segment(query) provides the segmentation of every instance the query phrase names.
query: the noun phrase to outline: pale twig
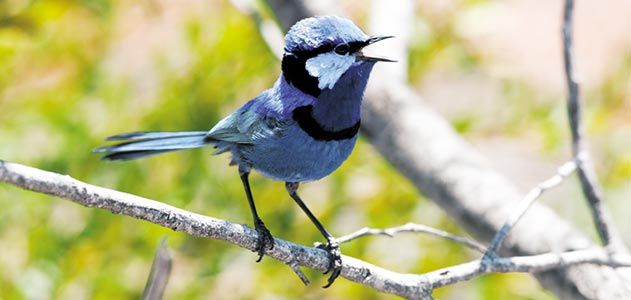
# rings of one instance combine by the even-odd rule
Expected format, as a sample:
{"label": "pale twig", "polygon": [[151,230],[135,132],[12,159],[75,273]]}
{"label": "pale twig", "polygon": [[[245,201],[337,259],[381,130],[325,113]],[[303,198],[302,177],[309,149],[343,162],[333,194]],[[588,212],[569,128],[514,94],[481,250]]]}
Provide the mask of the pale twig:
{"label": "pale twig", "polygon": [[483,261],[487,262],[487,259],[495,258],[503,242],[511,230],[536,200],[547,190],[561,184],[564,180],[566,178],[576,170],[577,164],[575,160],[564,163],[561,167],[559,167],[555,175],[539,184],[534,188],[528,192],[518,205],[516,209],[496,234],[489,245],[484,256]]}
{"label": "pale twig", "polygon": [[589,154],[585,146],[586,142],[581,121],[582,113],[580,94],[580,88],[576,78],[574,67],[573,46],[573,20],[574,0],[565,0],[563,19],[563,26],[562,30],[563,36],[564,67],[568,90],[567,105],[569,122],[571,131],[572,143],[572,153],[574,158],[578,160],[578,166],[577,173],[579,178],[583,193],[589,204],[597,231],[603,243],[613,250],[620,251],[626,251],[626,248],[615,228],[612,224],[611,216],[602,199],[602,192],[589,158]]}
{"label": "pale twig", "polygon": [[468,280],[483,274],[492,273],[503,273],[514,272],[535,273],[549,270],[552,268],[562,268],[573,265],[580,264],[586,264],[606,265],[614,267],[626,267],[631,266],[631,257],[624,255],[614,256],[600,248],[587,249],[571,251],[560,253],[548,253],[537,255],[509,257],[498,257],[487,263],[482,260],[478,260],[433,271],[424,275],[428,277],[431,285],[434,289],[459,282]]}
{"label": "pale twig", "polygon": [[[170,206],[160,202],[121,192],[84,183],[70,177],[0,160],[0,181],[29,190],[67,199],[86,207],[104,209],[116,214],[122,214],[195,236],[222,240],[250,250],[255,250],[257,240],[256,231],[244,225],[236,224],[223,220],[197,214]],[[431,291],[438,287],[463,281],[482,274],[493,272],[537,272],[583,264],[607,265],[612,267],[631,266],[631,259],[625,255],[611,256],[600,248],[559,253],[496,259],[482,270],[479,260],[442,269],[421,275],[398,273],[384,269],[348,256],[343,256],[343,264],[341,276],[379,291],[397,295],[410,299],[431,299]],[[274,249],[265,251],[268,256],[288,264],[294,269],[299,265],[322,271],[328,270],[329,254],[323,250],[300,245],[276,238]]]}
{"label": "pale twig", "polygon": [[366,227],[359,230],[336,239],[339,244],[349,242],[358,238],[366,236],[382,235],[392,237],[396,234],[405,232],[418,233],[423,233],[451,240],[462,244],[472,249],[481,253],[485,252],[486,248],[485,246],[469,238],[459,236],[428,226],[420,224],[408,223],[407,224],[400,226],[382,229],[370,228]]}

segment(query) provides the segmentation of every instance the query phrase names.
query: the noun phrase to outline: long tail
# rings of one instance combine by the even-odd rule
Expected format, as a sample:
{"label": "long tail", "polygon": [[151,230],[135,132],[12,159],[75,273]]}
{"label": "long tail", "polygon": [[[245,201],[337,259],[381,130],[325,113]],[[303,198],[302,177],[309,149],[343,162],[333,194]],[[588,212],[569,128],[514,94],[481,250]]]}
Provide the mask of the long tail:
{"label": "long tail", "polygon": [[133,132],[120,134],[109,137],[105,140],[112,141],[120,141],[120,143],[110,146],[100,147],[93,150],[95,152],[107,154],[102,159],[111,160],[129,160],[136,159],[173,151],[203,147],[208,146],[210,141],[206,137],[207,131],[188,131],[186,132]]}

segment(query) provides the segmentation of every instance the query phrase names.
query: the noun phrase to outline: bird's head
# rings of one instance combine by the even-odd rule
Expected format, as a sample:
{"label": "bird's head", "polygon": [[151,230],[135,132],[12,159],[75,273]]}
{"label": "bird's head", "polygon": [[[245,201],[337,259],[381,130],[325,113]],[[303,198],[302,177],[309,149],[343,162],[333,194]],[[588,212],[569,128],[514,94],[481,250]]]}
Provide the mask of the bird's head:
{"label": "bird's head", "polygon": [[362,52],[363,48],[376,42],[393,37],[391,36],[369,36],[364,33],[350,20],[334,16],[324,16],[303,19],[291,27],[285,37],[285,51],[282,62],[282,70],[286,81],[305,93],[317,97],[323,89],[332,89],[344,73],[354,66],[362,64],[373,64],[379,61],[393,62],[385,58],[365,56]]}

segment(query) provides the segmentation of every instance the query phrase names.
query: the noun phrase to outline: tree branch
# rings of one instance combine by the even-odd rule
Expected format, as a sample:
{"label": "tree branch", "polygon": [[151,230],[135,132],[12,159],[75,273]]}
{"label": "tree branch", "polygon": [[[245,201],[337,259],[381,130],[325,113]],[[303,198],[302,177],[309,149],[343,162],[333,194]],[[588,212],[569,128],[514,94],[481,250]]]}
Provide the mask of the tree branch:
{"label": "tree branch", "polygon": [[495,258],[488,264],[482,260],[478,260],[450,267],[444,268],[423,275],[428,277],[433,288],[437,288],[463,281],[469,280],[474,277],[484,274],[491,273],[498,273],[519,272],[534,273],[557,268],[563,268],[574,265],[587,264],[605,265],[613,267],[630,267],[631,261],[627,255],[613,256],[599,247],[592,249],[579,250],[560,253],[551,253],[529,256],[499,258]]}
{"label": "tree branch", "polygon": [[408,223],[404,225],[382,229],[371,228],[365,227],[355,232],[343,236],[336,239],[339,244],[346,243],[364,236],[385,235],[383,236],[394,237],[395,234],[407,232],[416,233],[424,233],[443,238],[460,243],[472,249],[481,253],[485,253],[487,247],[473,240],[465,237],[457,236],[447,232],[428,226],[420,224]]}
{"label": "tree branch", "polygon": [[571,134],[572,144],[572,152],[573,156],[578,162],[578,167],[577,172],[583,193],[588,202],[597,231],[603,243],[614,251],[626,251],[624,244],[613,224],[610,213],[603,201],[601,188],[596,177],[595,172],[588,151],[585,146],[586,142],[581,121],[582,113],[580,94],[580,88],[575,75],[573,59],[573,18],[574,0],[565,0],[564,9],[562,34],[563,32],[563,43],[564,67],[568,90],[567,104],[568,116]]}
{"label": "tree branch", "polygon": [[[163,203],[133,195],[84,183],[70,177],[0,160],[0,181],[29,190],[63,198],[90,208],[97,208],[143,220],[194,236],[211,238],[225,241],[253,251],[256,244],[256,231],[244,225],[197,214],[173,207]],[[421,275],[396,273],[344,255],[341,276],[384,293],[389,293],[412,299],[431,299],[431,291],[436,288],[466,280],[479,275],[494,272],[535,272],[588,263],[615,267],[631,266],[631,258],[624,256],[612,256],[600,249],[587,249],[556,254],[552,253],[525,257],[498,258],[483,269],[479,260],[438,270]],[[276,238],[274,250],[267,250],[266,254],[295,268],[299,265],[323,271],[328,268],[328,255],[325,251],[296,244]]]}
{"label": "tree branch", "polygon": [[[0,181],[29,190],[63,198],[87,207],[107,210],[115,214],[122,214],[194,236],[218,239],[254,251],[257,239],[256,231],[243,224],[237,224],[183,210],[160,202],[121,192],[84,183],[67,176],[0,160]],[[344,255],[342,276],[348,279],[368,286],[382,292],[395,294],[405,297],[414,298],[419,295],[429,295],[428,286],[421,285],[424,278],[415,275],[401,274],[389,271]],[[329,263],[328,253],[323,250],[300,245],[276,238],[274,249],[266,251],[267,255],[292,266],[300,265],[321,271],[327,271]]]}

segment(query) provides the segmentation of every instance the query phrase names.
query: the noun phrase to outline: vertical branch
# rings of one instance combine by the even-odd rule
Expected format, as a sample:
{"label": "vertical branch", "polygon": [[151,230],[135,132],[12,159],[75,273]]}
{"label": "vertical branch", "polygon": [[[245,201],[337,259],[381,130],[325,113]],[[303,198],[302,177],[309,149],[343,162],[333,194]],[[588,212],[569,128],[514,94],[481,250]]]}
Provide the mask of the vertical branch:
{"label": "vertical branch", "polygon": [[596,228],[602,242],[612,250],[620,250],[624,249],[624,245],[615,229],[612,225],[611,217],[609,212],[602,201],[602,191],[596,178],[595,173],[585,146],[585,141],[581,119],[582,113],[579,85],[575,77],[572,34],[573,36],[573,20],[574,0],[565,0],[563,20],[563,48],[565,72],[568,89],[567,107],[572,139],[572,153],[578,164],[577,172],[583,193],[589,204]]}
{"label": "vertical branch", "polygon": [[581,156],[581,151],[583,147],[582,133],[581,114],[579,87],[575,77],[573,62],[573,42],[572,38],[573,34],[573,11],[574,5],[573,0],[566,0],[564,5],[563,26],[563,48],[565,73],[568,89],[568,95],[567,104],[568,114],[572,139],[572,153],[575,158]]}

